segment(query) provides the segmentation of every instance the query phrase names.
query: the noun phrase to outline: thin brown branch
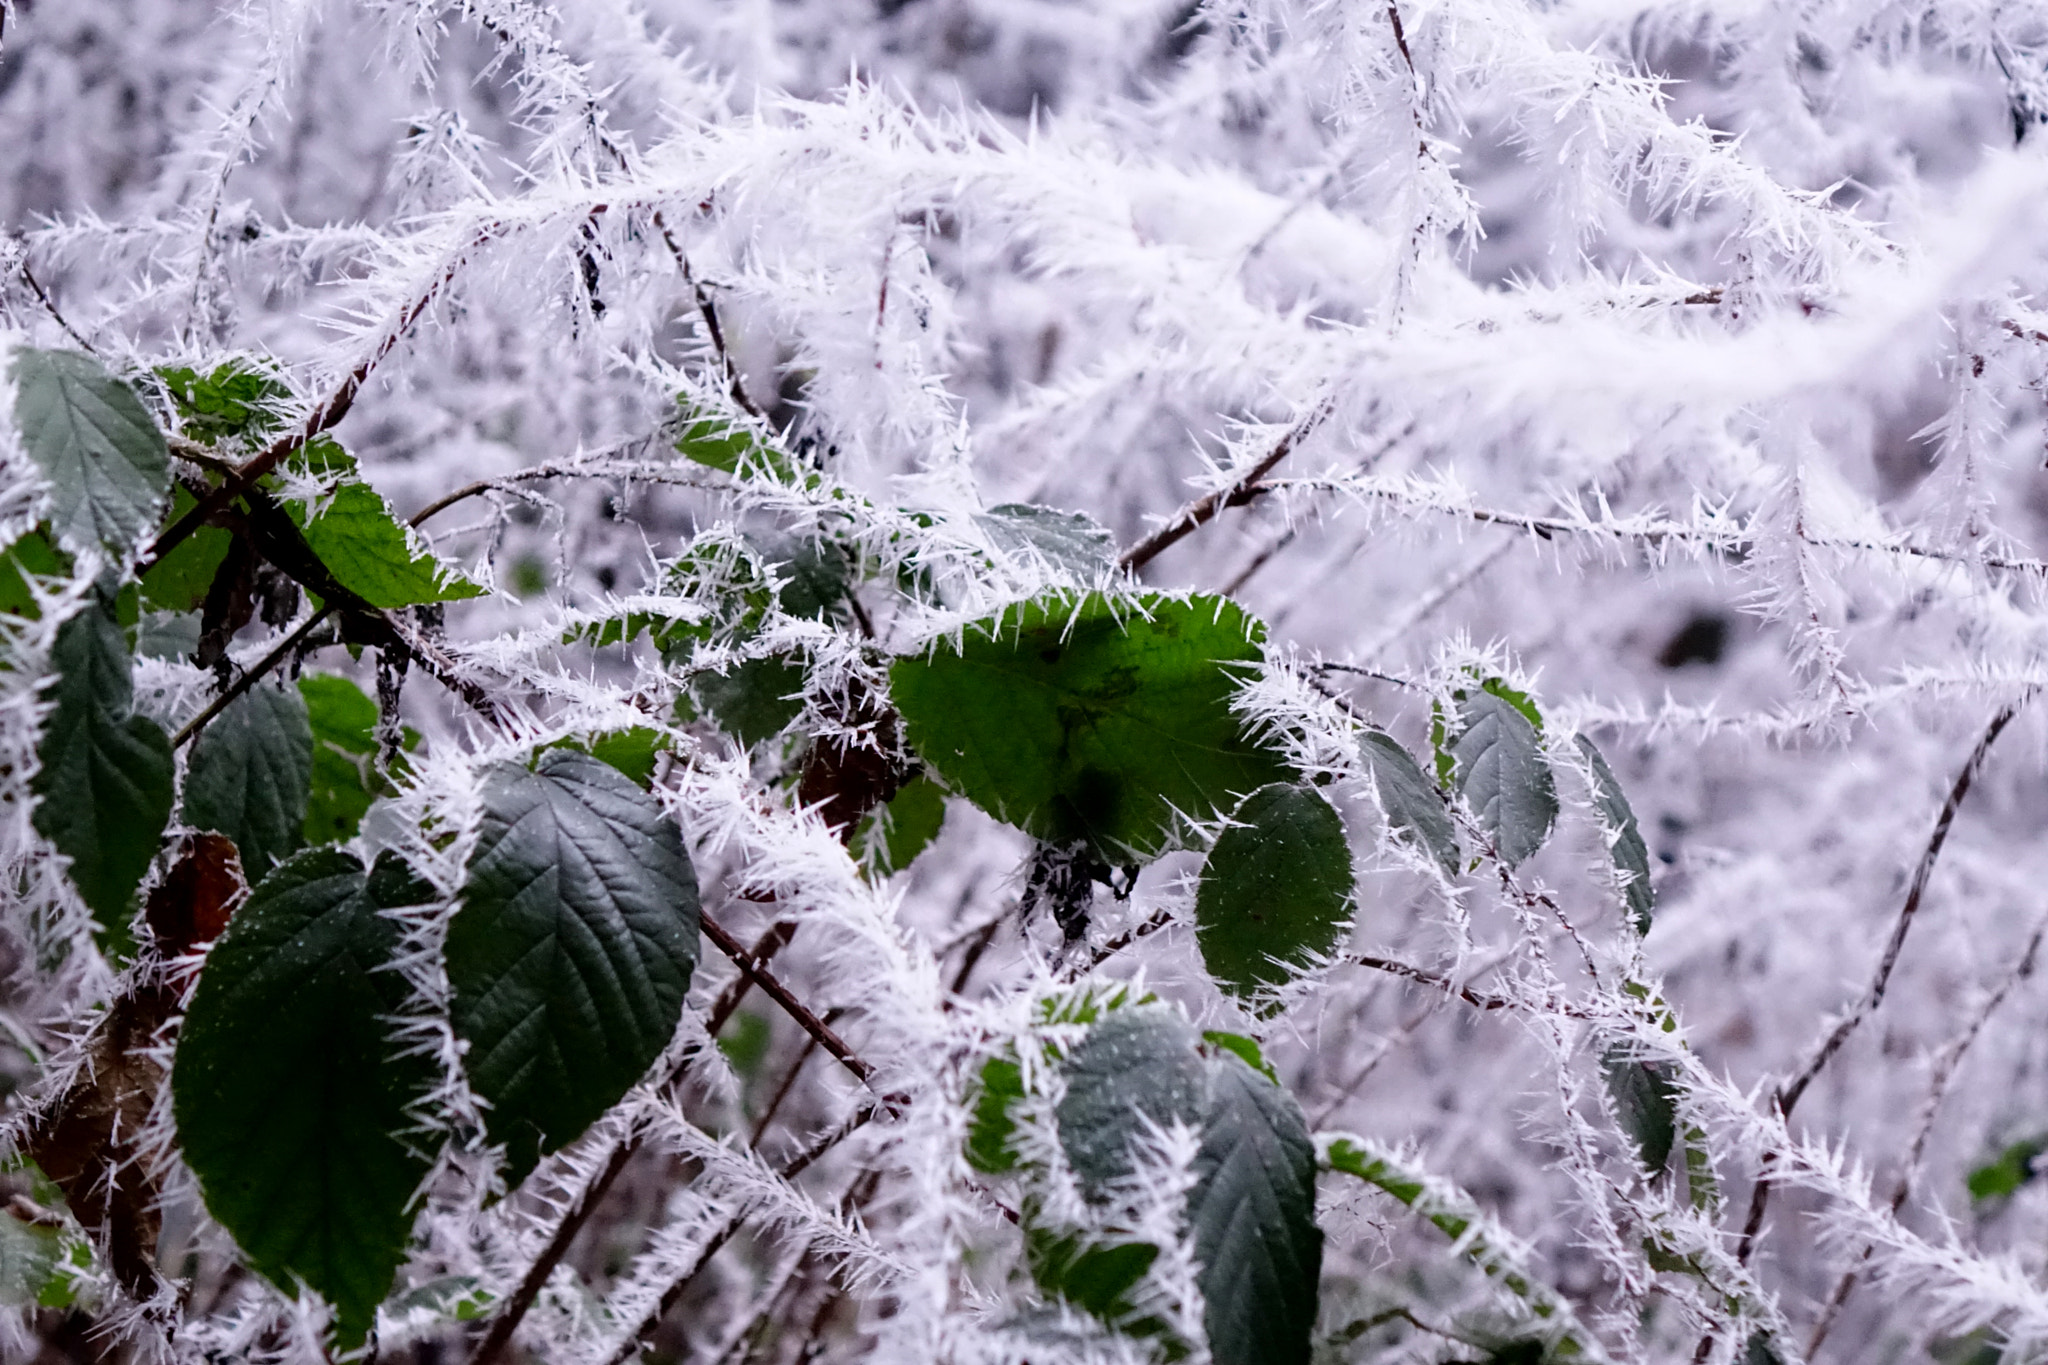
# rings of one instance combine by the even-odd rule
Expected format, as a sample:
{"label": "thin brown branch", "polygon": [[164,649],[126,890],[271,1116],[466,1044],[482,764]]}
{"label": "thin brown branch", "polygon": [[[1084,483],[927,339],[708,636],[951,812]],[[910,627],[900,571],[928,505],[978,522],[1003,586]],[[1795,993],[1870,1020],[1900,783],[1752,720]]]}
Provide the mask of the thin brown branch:
{"label": "thin brown branch", "polygon": [[1431,988],[1487,1012],[1522,1009],[1557,1014],[1576,1019],[1594,1018],[1589,1012],[1567,1004],[1540,1007],[1459,985],[1447,976],[1395,960],[1363,955],[1347,959],[1357,965],[1400,977]]}
{"label": "thin brown branch", "polygon": [[173,735],[172,748],[181,748],[232,703],[243,695],[260,679],[277,666],[321,624],[332,611],[332,607],[322,607],[243,674]]}
{"label": "thin brown branch", "polygon": [[1258,495],[1250,491],[1300,444],[1331,414],[1335,400],[1324,398],[1281,437],[1278,443],[1229,486],[1193,500],[1176,511],[1166,522],[1129,549],[1119,559],[1120,567],[1132,573],[1214,518],[1225,508],[1240,505]]}
{"label": "thin brown branch", "polygon": [[856,1054],[829,1026],[804,1004],[759,960],[750,953],[707,912],[702,912],[700,921],[704,935],[786,1013],[846,1069],[865,1084],[872,1080],[876,1068]]}
{"label": "thin brown branch", "polygon": [[[1779,1114],[1788,1124],[1793,1110],[1814,1081],[1865,1020],[1881,1006],[1904,945],[1922,903],[1927,886],[1954,821],[1994,742],[2029,698],[2030,693],[2002,707],[1991,720],[1958,773],[1937,816],[1932,833],[1921,854],[1884,951],[1868,987],[1851,1011],[1837,1023],[1801,1070],[1775,1091],[1774,1102]],[[1780,1153],[1770,1150],[1763,1155],[1737,1249],[1737,1263],[1746,1264],[1760,1233]]]}

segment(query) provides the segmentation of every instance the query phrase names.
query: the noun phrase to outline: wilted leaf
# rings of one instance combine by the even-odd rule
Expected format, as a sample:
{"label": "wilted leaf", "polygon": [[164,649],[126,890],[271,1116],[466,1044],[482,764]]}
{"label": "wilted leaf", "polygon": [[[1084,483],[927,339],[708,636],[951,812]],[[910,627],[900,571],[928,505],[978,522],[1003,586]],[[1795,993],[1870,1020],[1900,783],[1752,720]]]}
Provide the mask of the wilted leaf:
{"label": "wilted leaf", "polygon": [[249,890],[234,841],[217,833],[197,832],[181,836],[169,870],[150,891],[145,908],[145,917],[163,957],[178,957],[217,938]]}

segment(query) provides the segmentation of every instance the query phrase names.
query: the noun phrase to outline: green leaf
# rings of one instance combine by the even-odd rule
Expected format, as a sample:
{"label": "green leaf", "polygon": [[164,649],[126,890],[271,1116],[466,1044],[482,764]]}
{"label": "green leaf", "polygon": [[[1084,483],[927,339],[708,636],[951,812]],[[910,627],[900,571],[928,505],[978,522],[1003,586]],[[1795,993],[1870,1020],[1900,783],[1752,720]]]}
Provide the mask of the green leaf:
{"label": "green leaf", "polygon": [[737,662],[724,674],[706,672],[696,676],[691,684],[694,695],[719,726],[749,749],[775,737],[796,720],[804,708],[805,671],[799,662],[780,655]]}
{"label": "green leaf", "polygon": [[971,1092],[969,1125],[964,1154],[970,1166],[983,1173],[998,1174],[1014,1170],[1018,1163],[1010,1144],[1016,1128],[1010,1107],[1023,1098],[1022,1069],[1013,1056],[997,1055],[987,1059]]}
{"label": "green leaf", "polygon": [[1084,1193],[1093,1200],[1107,1196],[1109,1186],[1134,1170],[1130,1144],[1151,1124],[1163,1127],[1176,1120],[1193,1127],[1201,1123],[1205,1101],[1207,1069],[1197,1034],[1177,1010],[1166,1006],[1149,1006],[1115,1011],[1093,1027],[1065,1062],[1066,1092],[1055,1112],[1060,1141]]}
{"label": "green leaf", "polygon": [[1978,1201],[2009,1196],[2036,1177],[2032,1163],[2048,1149],[2048,1135],[2026,1139],[2007,1146],[1994,1161],[1971,1170],[1967,1178],[1967,1188],[1972,1201]]}
{"label": "green leaf", "polygon": [[1455,827],[1439,793],[1406,749],[1390,735],[1369,729],[1362,734],[1361,752],[1372,777],[1381,807],[1393,832],[1433,858],[1449,878],[1457,877],[1461,859]]}
{"label": "green leaf", "polygon": [[361,1342],[404,1257],[413,1217],[412,1197],[431,1164],[413,1139],[411,1112],[437,1079],[431,1059],[407,1051],[388,1018],[406,1003],[404,980],[389,968],[399,945],[399,926],[378,912],[431,894],[389,853],[367,878],[359,861],[338,849],[301,853],[264,879],[212,948],[179,1036],[172,1081],[175,1118],[185,1159],[198,1177],[208,1210],[236,1239],[252,1265],[288,1293],[301,1280],[335,1305],[339,1342],[347,1348]]}
{"label": "green leaf", "polygon": [[1226,1031],[1204,1030],[1202,1034],[1203,1041],[1212,1047],[1229,1052],[1276,1084],[1280,1083],[1277,1071],[1264,1057],[1262,1049],[1255,1039]]}
{"label": "green leaf", "polygon": [[299,524],[310,547],[338,583],[373,606],[387,609],[483,596],[486,589],[448,568],[422,547],[412,530],[398,522],[381,496],[365,483],[343,482],[313,514],[301,503],[288,504],[293,520]]}
{"label": "green leaf", "polygon": [[1003,504],[976,515],[975,520],[998,550],[1012,558],[1034,558],[1085,583],[1092,583],[1115,564],[1115,541],[1110,532],[1089,516],[1032,504]]}
{"label": "green leaf", "polygon": [[653,798],[607,764],[571,749],[542,753],[536,771],[504,762],[486,772],[480,834],[467,862],[462,905],[449,926],[445,948],[454,1030],[469,1045],[464,1064],[476,1093],[489,1102],[488,1132],[506,1145],[513,1181],[521,1180],[543,1154],[571,1141],[622,1097],[666,1047],[675,1029],[698,955],[698,889],[679,831]]}
{"label": "green leaf", "polygon": [[717,1046],[743,1083],[758,1079],[772,1043],[772,1028],[763,1015],[749,1011],[741,1011],[734,1015],[728,1029],[717,1036]]}
{"label": "green leaf", "polygon": [[48,479],[52,503],[51,526],[58,543],[73,551],[97,545],[122,555],[157,524],[171,480],[167,444],[134,391],[85,354],[22,347],[15,351],[11,374],[17,387],[15,413],[24,446]]}
{"label": "green leaf", "polygon": [[633,727],[598,734],[589,741],[588,751],[592,756],[612,766],[644,789],[651,782],[658,755],[666,743],[665,735],[650,727]]}
{"label": "green leaf", "polygon": [[1640,1060],[1622,1045],[1611,1048],[1601,1058],[1602,1069],[1622,1127],[1634,1145],[1644,1169],[1654,1176],[1665,1171],[1677,1138],[1677,1090],[1668,1065]]}
{"label": "green leaf", "polygon": [[1575,742],[1592,771],[1594,804],[1607,834],[1612,861],[1620,877],[1624,903],[1638,935],[1650,931],[1655,904],[1647,847],[1627,796],[1597,746],[1587,736],[1578,735]]}
{"label": "green leaf", "polygon": [[[216,527],[201,527],[175,546],[144,573],[140,581],[142,603],[153,608],[173,612],[193,611],[201,606],[235,540],[232,532]],[[195,497],[180,484],[174,487],[167,522],[174,523],[198,505]]]}
{"label": "green leaf", "polygon": [[0,1209],[0,1305],[16,1308],[70,1308],[79,1301],[82,1280],[91,1273],[90,1247],[81,1232],[67,1221],[52,1224],[26,1221],[11,1208]]}
{"label": "green leaf", "polygon": [[203,375],[188,366],[164,366],[157,369],[176,407],[183,430],[193,440],[208,444],[243,435],[261,437],[274,431],[282,424],[284,404],[291,398],[288,388],[276,377],[245,360],[229,360]]}
{"label": "green leaf", "polygon": [[1115,601],[1100,594],[1055,593],[1022,603],[965,628],[963,641],[936,640],[927,654],[899,659],[891,669],[891,690],[915,750],[956,789],[990,813],[1058,846],[1086,842],[1105,862],[1120,863],[1162,852],[1173,837],[1177,812],[1195,820],[1212,819],[1258,786],[1291,777],[1281,758],[1251,742],[1230,704],[1240,678],[1261,660],[1263,629],[1233,602],[1210,596],[1181,601],[1152,593]]}
{"label": "green leaf", "polygon": [[1287,982],[1310,956],[1330,953],[1337,945],[1348,922],[1354,879],[1345,828],[1337,811],[1311,786],[1277,783],[1258,789],[1242,803],[1212,849],[1201,876],[1196,901],[1196,936],[1208,973],[1227,990],[1245,998]]}
{"label": "green leaf", "polygon": [[49,660],[54,679],[47,694],[53,705],[44,720],[38,746],[39,768],[30,785],[38,801],[33,818],[35,828],[71,859],[70,877],[101,926],[117,943],[125,932],[129,902],[154,856],[174,803],[174,762],[169,738],[155,720],[132,714],[133,692],[129,646],[116,616],[111,581],[103,581],[79,612],[59,628]]}
{"label": "green leaf", "polygon": [[300,690],[257,684],[213,719],[197,738],[189,763],[183,798],[183,822],[192,828],[216,830],[236,842],[247,876],[254,883],[300,846],[308,810],[314,739],[307,703]]}
{"label": "green leaf", "polygon": [[1047,1293],[1055,1294],[1096,1317],[1140,1336],[1159,1329],[1164,1324],[1127,1322],[1137,1310],[1130,1296],[1157,1258],[1159,1247],[1143,1241],[1094,1242],[1077,1233],[1062,1235],[1036,1225],[1025,1231],[1026,1256],[1035,1281]]}
{"label": "green leaf", "polygon": [[786,615],[803,619],[829,619],[851,592],[851,570],[844,552],[829,540],[818,536],[800,537],[775,533],[751,533],[746,539],[763,562],[773,568],[782,582],[775,601]]}
{"label": "green leaf", "polygon": [[1486,689],[1468,694],[1461,702],[1461,731],[1450,749],[1456,765],[1456,788],[1469,804],[1481,828],[1491,836],[1498,858],[1511,869],[1543,846],[1559,811],[1552,772],[1542,753],[1539,731],[1522,704]]}
{"label": "green leaf", "polygon": [[52,544],[45,531],[38,529],[25,534],[0,557],[0,612],[40,620],[40,610],[26,580],[26,574],[42,578],[61,578],[69,575],[72,567],[70,558]]}
{"label": "green leaf", "polygon": [[698,408],[684,400],[674,448],[689,460],[724,473],[738,475],[759,471],[787,481],[793,469],[787,457],[773,447],[763,435],[738,421]]}
{"label": "green leaf", "polygon": [[1310,1359],[1310,1338],[1317,1312],[1323,1237],[1315,1219],[1316,1152],[1294,1097],[1233,1053],[1228,1051],[1212,1062],[1201,1146],[1193,1166],[1198,1181],[1189,1198],[1188,1221],[1205,1301],[1204,1324],[1215,1365],[1297,1365]]}
{"label": "green leaf", "polygon": [[310,674],[300,677],[297,686],[306,708],[312,742],[307,802],[302,829],[304,843],[311,845],[345,842],[354,837],[374,797],[368,762],[376,750],[375,728],[379,718],[378,705],[350,680],[336,675]]}
{"label": "green leaf", "polygon": [[874,816],[864,823],[854,845],[856,853],[872,852],[877,870],[886,875],[908,868],[941,832],[946,812],[944,789],[922,775],[905,784]]}

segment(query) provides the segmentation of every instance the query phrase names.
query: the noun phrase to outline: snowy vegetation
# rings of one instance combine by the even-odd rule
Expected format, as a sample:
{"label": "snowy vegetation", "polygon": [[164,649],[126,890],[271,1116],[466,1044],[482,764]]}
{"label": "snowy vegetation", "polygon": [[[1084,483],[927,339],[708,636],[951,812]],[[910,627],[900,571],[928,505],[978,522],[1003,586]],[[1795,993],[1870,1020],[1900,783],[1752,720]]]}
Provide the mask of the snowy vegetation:
{"label": "snowy vegetation", "polygon": [[2032,974],[2048,919],[2041,650],[2048,641],[2048,310],[2048,5],[1997,0],[0,0],[0,1073],[0,1356],[26,1361],[759,1362],[2005,1362],[2048,1359],[2048,1001]]}

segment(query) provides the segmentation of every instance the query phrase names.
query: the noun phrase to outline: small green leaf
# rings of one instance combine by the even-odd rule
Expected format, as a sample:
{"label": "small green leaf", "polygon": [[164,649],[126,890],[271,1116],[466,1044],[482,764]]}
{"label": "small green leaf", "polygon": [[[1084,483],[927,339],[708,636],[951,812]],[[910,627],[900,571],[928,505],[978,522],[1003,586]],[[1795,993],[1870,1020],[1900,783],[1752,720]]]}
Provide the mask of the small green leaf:
{"label": "small green leaf", "polygon": [[90,1259],[82,1267],[75,1259],[78,1250],[86,1246],[83,1236],[69,1225],[25,1221],[10,1208],[0,1208],[0,1305],[15,1308],[68,1308],[78,1300],[79,1277],[72,1272],[89,1268]]}
{"label": "small green leaf", "polygon": [[1461,860],[1455,827],[1439,793],[1409,753],[1391,736],[1376,730],[1366,730],[1361,737],[1361,752],[1371,773],[1380,805],[1393,831],[1433,858],[1449,878],[1457,877]]}
{"label": "small green leaf", "polygon": [[1603,1072],[1623,1129],[1633,1143],[1644,1169],[1654,1176],[1665,1171],[1677,1138],[1677,1088],[1667,1065],[1638,1059],[1624,1046],[1610,1048],[1601,1059]]}
{"label": "small green leaf", "polygon": [[33,826],[71,859],[70,877],[102,928],[117,943],[123,937],[132,896],[153,859],[174,802],[174,761],[168,736],[155,721],[132,713],[133,690],[129,646],[117,619],[111,580],[104,580],[79,612],[59,628],[49,661],[54,677],[48,693],[53,705],[44,720],[38,746],[39,768],[30,785],[37,799]]}
{"label": "small green leaf", "polygon": [[1490,835],[1500,860],[1512,869],[1545,843],[1559,811],[1554,778],[1542,751],[1539,730],[1529,719],[1526,698],[1519,702],[1485,689],[1468,694],[1460,704],[1461,730],[1451,749],[1456,765],[1456,788],[1469,804],[1480,826]]}
{"label": "small green leaf", "polygon": [[1315,1218],[1316,1151],[1294,1097],[1233,1053],[1226,1052],[1211,1064],[1201,1146],[1193,1166],[1198,1181],[1189,1198],[1188,1219],[1205,1302],[1204,1325],[1215,1365],[1306,1365],[1317,1308],[1323,1237]]}
{"label": "small green leaf", "polygon": [[1967,1178],[1968,1193],[1973,1201],[1982,1201],[2011,1195],[2034,1178],[2033,1162],[2048,1150],[2048,1137],[2034,1137],[2008,1145],[1993,1162],[1980,1166],[1970,1172]]}
{"label": "small green leaf", "polygon": [[667,742],[665,735],[651,727],[632,727],[625,729],[601,732],[586,740],[566,738],[551,743],[550,748],[570,748],[586,753],[615,768],[644,789],[650,785],[658,755]]}
{"label": "small green leaf", "polygon": [[15,351],[11,373],[17,387],[15,413],[24,445],[49,482],[52,505],[51,526],[58,543],[73,551],[96,545],[122,555],[156,524],[172,479],[166,442],[133,390],[86,354],[22,347]]}
{"label": "small green leaf", "polygon": [[287,504],[292,516],[302,529],[308,545],[339,584],[373,606],[387,609],[483,596],[485,589],[445,566],[421,546],[412,530],[398,522],[381,496],[365,483],[344,482],[311,514],[303,504]]}
{"label": "small green leaf", "polygon": [[[140,581],[142,603],[155,609],[173,612],[189,612],[201,606],[235,540],[232,532],[214,527],[201,527],[173,548],[146,571]],[[198,504],[190,491],[180,485],[173,488],[172,503],[166,521],[173,524]]]}
{"label": "small green leaf", "polygon": [[1211,1046],[1231,1053],[1276,1084],[1280,1084],[1277,1070],[1265,1059],[1262,1049],[1256,1040],[1246,1036],[1224,1031],[1206,1030],[1202,1033],[1203,1041]]}
{"label": "small green leaf", "polygon": [[885,875],[905,870],[935,840],[942,828],[946,811],[944,790],[922,775],[903,785],[882,809],[864,823],[855,843],[855,852],[872,852],[877,869]]}
{"label": "small green leaf", "polygon": [[1017,1157],[1009,1146],[1016,1127],[1010,1108],[1023,1097],[1022,1069],[1013,1056],[998,1055],[989,1058],[983,1065],[969,1102],[970,1119],[964,1154],[970,1166],[983,1173],[996,1174],[1016,1169]]}
{"label": "small green leaf", "polygon": [[1035,1281],[1045,1292],[1057,1295],[1099,1319],[1120,1326],[1134,1335],[1149,1335],[1164,1324],[1128,1322],[1137,1310],[1130,1296],[1157,1258],[1159,1248],[1143,1241],[1095,1242],[1076,1234],[1061,1235],[1040,1226],[1026,1230],[1027,1259]]}
{"label": "small green leaf", "polygon": [[651,796],[608,765],[572,749],[543,752],[536,770],[501,762],[485,775],[480,834],[467,862],[461,907],[449,925],[445,950],[454,1031],[468,1046],[464,1064],[474,1089],[489,1103],[488,1132],[507,1147],[512,1181],[522,1179],[542,1155],[574,1139],[623,1096],[667,1046],[678,1022],[699,949],[697,882],[677,828]]}
{"label": "small green leaf", "polygon": [[1054,845],[1085,844],[1112,864],[1155,855],[1169,846],[1179,815],[1210,820],[1257,787],[1291,777],[1281,757],[1255,744],[1230,706],[1239,681],[1262,657],[1262,627],[1228,599],[1199,597],[1184,601],[1151,593],[1126,599],[1055,592],[967,626],[962,641],[936,640],[926,654],[899,659],[891,669],[891,689],[913,747],[949,784],[986,811]]}
{"label": "small green leaf", "polygon": [[765,1016],[749,1011],[740,1011],[734,1015],[728,1029],[717,1037],[718,1048],[743,1082],[750,1082],[758,1078],[772,1041],[772,1030]]}
{"label": "small green leaf", "polygon": [[793,723],[803,711],[804,669],[800,663],[780,655],[737,662],[724,674],[707,672],[697,675],[691,683],[694,694],[720,727],[750,749],[775,737]]}
{"label": "small green leaf", "polygon": [[1578,735],[1575,743],[1592,771],[1594,804],[1607,834],[1612,861],[1619,875],[1625,905],[1638,935],[1650,931],[1655,904],[1647,847],[1626,794],[1598,748],[1587,736]]}
{"label": "small green leaf", "polygon": [[1330,953],[1338,944],[1348,921],[1354,878],[1343,821],[1336,810],[1311,786],[1277,783],[1258,789],[1242,803],[1212,849],[1201,876],[1196,902],[1196,938],[1210,975],[1227,990],[1245,998],[1287,982],[1310,956]]}
{"label": "small green leaf", "polygon": [[183,820],[190,828],[215,830],[234,840],[250,881],[257,882],[278,862],[300,847],[308,810],[314,739],[307,703],[300,690],[257,684],[212,720],[196,741],[188,767],[183,800]]}
{"label": "small green leaf", "polygon": [[399,945],[399,926],[378,912],[430,894],[388,853],[367,878],[359,861],[339,850],[319,849],[297,855],[261,883],[211,950],[179,1037],[171,1087],[183,1155],[198,1177],[209,1211],[235,1238],[254,1267],[289,1293],[301,1280],[335,1305],[339,1343],[347,1349],[362,1341],[404,1255],[413,1219],[412,1196],[431,1165],[410,1134],[416,1122],[410,1113],[436,1080],[433,1061],[406,1049],[388,1018],[405,1006],[406,985],[390,966]]}
{"label": "small green leaf", "polygon": [[1177,1010],[1160,1005],[1114,1011],[1091,1029],[1065,1064],[1066,1092],[1055,1111],[1060,1142],[1086,1196],[1105,1198],[1109,1186],[1135,1169],[1130,1147],[1149,1124],[1163,1127],[1177,1120],[1193,1128],[1201,1123],[1207,1090],[1207,1065],[1199,1050],[1199,1036]]}
{"label": "small green leaf", "polygon": [[1031,504],[1002,504],[974,517],[997,550],[1014,558],[1033,558],[1086,584],[1092,584],[1115,564],[1115,541],[1110,532],[1089,516]]}
{"label": "small green leaf", "polygon": [[70,557],[55,547],[42,529],[25,533],[0,558],[0,612],[40,620],[40,611],[24,575],[53,579],[69,576],[72,567]]}
{"label": "small green leaf", "polygon": [[374,797],[368,759],[376,752],[375,728],[379,718],[378,705],[349,679],[335,675],[309,674],[298,679],[298,690],[305,703],[312,741],[308,796],[302,828],[304,843],[314,845],[345,842],[354,837]]}
{"label": "small green leaf", "polygon": [[239,436],[263,437],[279,428],[290,392],[278,378],[245,360],[229,360],[203,375],[188,366],[162,366],[156,371],[170,393],[185,434],[193,440],[208,444]]}
{"label": "small green leaf", "polygon": [[764,436],[740,422],[697,408],[686,399],[683,404],[674,444],[677,451],[694,462],[730,475],[762,472],[787,481],[793,469],[787,457],[773,447]]}

